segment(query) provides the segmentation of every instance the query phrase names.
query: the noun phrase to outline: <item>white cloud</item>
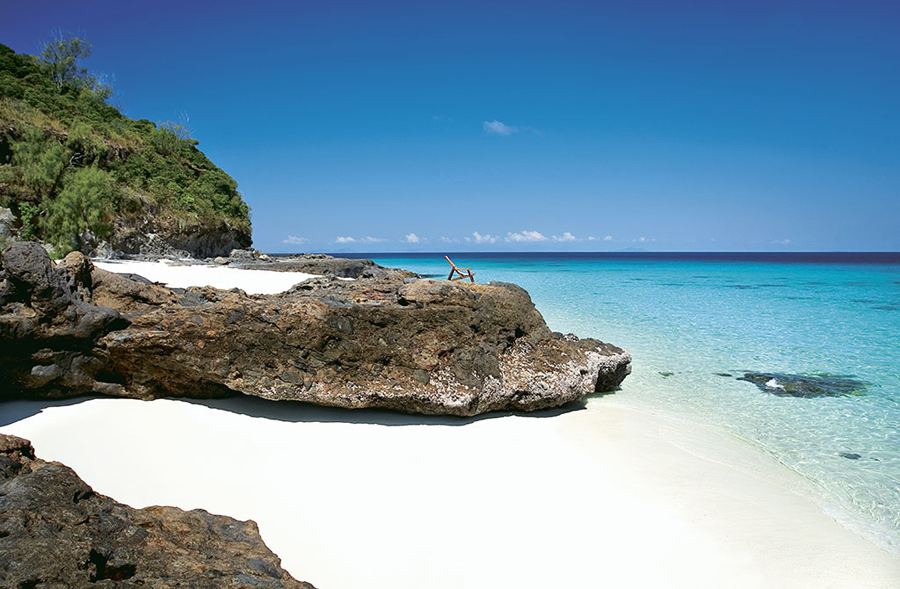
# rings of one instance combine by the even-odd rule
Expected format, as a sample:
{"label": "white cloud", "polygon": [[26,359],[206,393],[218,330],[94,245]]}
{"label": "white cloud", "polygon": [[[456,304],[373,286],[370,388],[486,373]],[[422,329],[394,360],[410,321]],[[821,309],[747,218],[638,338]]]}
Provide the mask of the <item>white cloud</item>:
{"label": "white cloud", "polygon": [[772,241],[772,244],[779,245],[788,245],[792,242],[791,241],[790,239],[784,239],[780,240],[776,240]]}
{"label": "white cloud", "polygon": [[498,241],[499,237],[487,234],[483,235],[475,231],[472,233],[472,237],[465,237],[466,242],[473,242],[477,244],[490,243],[495,243]]}
{"label": "white cloud", "polygon": [[483,121],[483,129],[485,133],[507,136],[520,131],[517,127],[507,125],[497,120],[492,121]]}
{"label": "white cloud", "polygon": [[282,240],[282,243],[296,245],[307,243],[310,241],[306,238],[291,235]]}
{"label": "white cloud", "polygon": [[520,231],[522,232],[515,233],[509,232],[506,238],[506,241],[511,242],[537,242],[546,241],[547,239],[544,235],[536,231]]}
{"label": "white cloud", "polygon": [[552,240],[560,242],[570,242],[577,241],[577,239],[574,235],[569,232],[565,232],[560,236],[555,236],[557,235],[552,236]]}
{"label": "white cloud", "polygon": [[631,242],[634,243],[645,243],[654,242],[657,240],[654,238],[647,238],[642,236],[637,239],[632,239]]}
{"label": "white cloud", "polygon": [[368,236],[358,239],[351,236],[339,236],[335,239],[335,243],[343,244],[354,243],[380,243],[387,242],[387,239]]}
{"label": "white cloud", "polygon": [[408,243],[421,243],[419,242],[423,240],[422,239],[414,233],[410,233],[405,235],[403,240],[401,241]]}
{"label": "white cloud", "polygon": [[603,239],[603,241],[612,241],[613,239],[614,238],[610,235],[606,235]]}
{"label": "white cloud", "polygon": [[458,243],[459,241],[460,240],[454,239],[452,239],[445,236],[441,236],[439,240],[443,243]]}

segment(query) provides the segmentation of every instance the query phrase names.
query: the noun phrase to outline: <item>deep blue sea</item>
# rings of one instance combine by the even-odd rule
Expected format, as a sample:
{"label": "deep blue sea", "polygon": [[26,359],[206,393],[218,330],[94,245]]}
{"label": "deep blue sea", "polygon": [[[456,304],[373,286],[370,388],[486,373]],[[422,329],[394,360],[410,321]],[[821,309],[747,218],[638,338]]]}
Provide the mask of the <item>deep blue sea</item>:
{"label": "deep blue sea", "polygon": [[[628,349],[634,357],[633,371],[616,394],[616,402],[709,425],[749,441],[810,481],[817,502],[826,513],[893,553],[900,554],[900,254],[761,254],[543,253],[516,254],[450,253],[456,265],[475,269],[477,282],[508,281],[524,286],[552,329],[600,339]],[[446,278],[450,268],[441,254],[359,254],[386,266],[406,268],[427,277]],[[784,395],[784,387],[794,377],[816,377],[816,384],[852,379],[846,395],[799,397]],[[738,379],[750,372],[763,373],[762,386]]]}

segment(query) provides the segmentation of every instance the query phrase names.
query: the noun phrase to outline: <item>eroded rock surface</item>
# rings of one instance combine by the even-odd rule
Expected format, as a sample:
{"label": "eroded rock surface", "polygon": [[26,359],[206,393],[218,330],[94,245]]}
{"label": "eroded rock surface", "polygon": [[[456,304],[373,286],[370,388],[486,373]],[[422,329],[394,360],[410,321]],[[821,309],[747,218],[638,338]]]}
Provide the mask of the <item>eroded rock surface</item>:
{"label": "eroded rock surface", "polygon": [[323,254],[307,254],[274,256],[270,258],[266,256],[265,262],[258,257],[254,259],[236,258],[233,251],[230,260],[231,266],[286,272],[299,272],[320,275],[327,275],[345,278],[383,278],[389,275],[405,277],[415,277],[415,274],[407,271],[384,268],[367,259],[337,258]]}
{"label": "eroded rock surface", "polygon": [[154,587],[194,587],[201,588],[246,587],[313,589],[312,585],[295,580],[281,566],[280,559],[265,546],[254,521],[241,521],[200,510],[185,511],[172,507],[133,508],[96,493],[67,466],[37,459],[28,440],[0,434],[0,586],[45,588],[112,587],[117,582]]}
{"label": "eroded rock surface", "polygon": [[72,254],[70,271],[52,266],[45,250],[36,243],[18,242],[3,251],[0,279],[0,383],[0,399],[18,396],[62,397],[85,393],[122,394],[119,378],[104,371],[106,362],[96,344],[99,338],[109,332],[127,326],[128,322],[118,311],[85,302],[84,296],[90,294],[90,283],[76,283],[75,276],[82,280],[90,280],[91,263],[82,256],[81,266]]}
{"label": "eroded rock surface", "polygon": [[[347,282],[332,276],[311,279],[280,295],[248,295],[238,290],[198,289],[174,290],[93,269],[87,278],[80,259],[66,263],[68,270],[48,266],[40,272],[69,276],[68,294],[85,297],[81,304],[94,309],[105,307],[117,310],[119,324],[97,331],[88,354],[102,364],[102,370],[95,370],[97,385],[91,390],[146,399],[165,396],[218,396],[239,392],[271,399],[287,399],[348,408],[378,407],[425,414],[474,415],[494,410],[533,410],[562,405],[592,392],[614,390],[630,371],[630,356],[626,351],[598,341],[551,333],[525,290],[509,283],[468,284],[410,278],[409,273],[388,270]],[[53,361],[33,355],[31,370],[53,371]],[[35,391],[27,379],[18,378],[19,387]]]}

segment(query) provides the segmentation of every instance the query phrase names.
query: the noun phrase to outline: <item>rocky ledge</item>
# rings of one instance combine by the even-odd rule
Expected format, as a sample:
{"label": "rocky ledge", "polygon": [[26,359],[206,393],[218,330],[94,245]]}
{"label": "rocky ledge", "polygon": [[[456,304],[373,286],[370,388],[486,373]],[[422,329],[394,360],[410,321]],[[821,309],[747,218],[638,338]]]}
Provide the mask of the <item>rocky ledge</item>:
{"label": "rocky ledge", "polygon": [[130,584],[157,587],[181,586],[203,588],[246,587],[314,589],[312,585],[297,581],[281,568],[280,559],[266,547],[253,520],[244,522],[199,510],[185,511],[172,507],[133,508],[96,493],[68,467],[36,458],[32,446],[27,440],[0,433],[0,587],[73,587],[112,586],[112,582],[126,581]]}
{"label": "rocky ledge", "polygon": [[524,290],[508,283],[470,284],[414,279],[407,272],[385,270],[350,281],[331,276],[311,279],[280,295],[249,295],[239,290],[223,291],[210,288],[172,289],[97,269],[79,253],[69,254],[62,267],[55,267],[37,244],[19,242],[3,252],[0,298],[0,377],[8,384],[0,395],[54,397],[93,393],[148,399],[167,396],[206,397],[241,393],[279,400],[293,400],[347,408],[379,407],[414,413],[470,416],[494,410],[534,410],[563,405],[589,393],[615,390],[630,371],[630,355],[620,348],[592,339],[552,333]]}

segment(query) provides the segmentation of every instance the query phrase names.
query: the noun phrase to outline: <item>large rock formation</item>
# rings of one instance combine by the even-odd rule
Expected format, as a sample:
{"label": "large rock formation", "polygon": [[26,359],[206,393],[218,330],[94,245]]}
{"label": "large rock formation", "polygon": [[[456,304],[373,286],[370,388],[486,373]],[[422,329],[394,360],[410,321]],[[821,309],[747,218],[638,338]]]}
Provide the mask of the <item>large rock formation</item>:
{"label": "large rock formation", "polygon": [[[53,267],[44,249],[35,243],[19,242],[3,251],[0,272],[0,380],[5,384],[0,389],[0,400],[31,391],[40,396],[59,397],[89,392],[108,394],[118,394],[118,386],[103,380],[105,360],[96,354],[96,343],[99,337],[113,330],[125,327],[128,322],[116,311],[86,303],[75,287],[75,279],[64,269]],[[81,280],[90,279],[90,267],[73,268],[72,272]]]}
{"label": "large rock formation", "polygon": [[36,458],[29,441],[0,433],[0,586],[14,588],[111,587],[113,582],[125,581],[130,584],[157,587],[181,586],[202,588],[247,587],[313,589],[312,585],[297,581],[281,568],[280,559],[266,547],[253,520],[244,522],[198,509],[187,512],[173,507],[154,507],[135,509],[96,493],[68,467]]}
{"label": "large rock formation", "polygon": [[[302,254],[298,255],[289,255],[273,256],[268,263],[262,264],[257,260],[251,265],[237,261],[234,266],[286,272],[298,272],[321,275],[331,275],[346,278],[365,278],[382,277],[386,276],[386,269],[379,266],[371,260],[365,259],[337,258],[323,254]],[[408,277],[416,276],[412,273],[406,273]]]}
{"label": "large rock formation", "polygon": [[[239,392],[271,399],[287,399],[348,408],[379,407],[424,414],[474,415],[494,410],[533,410],[562,405],[592,392],[614,390],[630,371],[630,356],[626,351],[598,341],[551,333],[525,291],[511,283],[465,284],[408,278],[408,273],[389,271],[351,281],[328,277],[309,280],[280,295],[252,296],[237,290],[191,289],[179,292],[88,267],[90,262],[76,253],[66,260],[66,269],[50,267],[49,260],[38,261],[36,250],[32,262],[41,268],[29,272],[70,280],[59,308],[88,303],[91,309],[107,307],[121,312],[90,333],[90,339],[73,352],[63,340],[17,346],[12,328],[5,331],[9,349],[20,349],[14,360],[0,367],[19,394],[60,395],[90,391],[149,399],[164,396],[217,396]],[[39,303],[0,294],[0,324],[16,325],[26,308],[42,321]],[[17,243],[3,256],[9,285],[27,282],[23,265],[5,262],[35,248]],[[74,354],[83,370],[76,383],[62,378],[72,364],[57,365]]]}
{"label": "large rock formation", "polygon": [[112,226],[113,234],[107,239],[107,245],[116,256],[124,255],[149,258],[172,257],[188,257],[201,258],[225,256],[234,249],[248,248],[253,242],[249,232],[222,219],[215,223],[184,225],[171,220],[161,221],[159,216],[148,206],[146,211],[136,217],[122,216],[116,218]]}

